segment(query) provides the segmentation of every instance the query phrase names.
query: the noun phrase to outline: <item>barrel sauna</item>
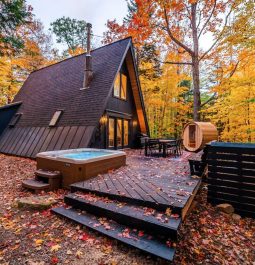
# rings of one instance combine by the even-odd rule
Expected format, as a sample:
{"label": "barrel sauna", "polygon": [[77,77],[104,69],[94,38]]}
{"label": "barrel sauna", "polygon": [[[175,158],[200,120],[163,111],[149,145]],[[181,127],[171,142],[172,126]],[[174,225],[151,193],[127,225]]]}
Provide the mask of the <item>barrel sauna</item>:
{"label": "barrel sauna", "polygon": [[209,122],[191,122],[187,124],[186,124],[183,131],[183,144],[186,149],[187,150],[193,152],[197,151],[201,149],[205,146],[205,144],[214,140],[218,140],[218,132],[216,126]]}

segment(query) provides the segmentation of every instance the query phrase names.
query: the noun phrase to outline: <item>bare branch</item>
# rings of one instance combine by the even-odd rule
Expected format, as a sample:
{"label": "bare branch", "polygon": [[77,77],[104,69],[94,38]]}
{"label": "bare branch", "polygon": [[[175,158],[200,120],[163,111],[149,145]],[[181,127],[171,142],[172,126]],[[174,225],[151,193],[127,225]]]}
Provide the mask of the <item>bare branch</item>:
{"label": "bare branch", "polygon": [[218,37],[217,39],[216,37],[216,39],[210,48],[200,57],[199,61],[201,61],[215,46],[219,41],[221,38],[225,30],[227,25],[228,19],[233,10],[234,6],[232,6],[230,10],[225,19],[225,22],[223,27]]}
{"label": "bare branch", "polygon": [[165,6],[164,4],[164,14],[166,25],[166,29],[169,36],[175,43],[184,49],[191,55],[193,55],[194,52],[188,47],[175,37],[172,32],[171,32],[169,23],[167,13]]}
{"label": "bare branch", "polygon": [[230,73],[229,78],[231,78],[234,74],[235,73],[240,62],[241,61],[237,61],[237,62],[234,67]]}
{"label": "bare branch", "polygon": [[216,91],[208,100],[201,104],[201,108],[208,104],[209,103],[216,98],[217,94]]}
{"label": "bare branch", "polygon": [[158,61],[165,64],[181,65],[192,65],[192,62],[178,62],[164,61]]}
{"label": "bare branch", "polygon": [[199,14],[198,18],[197,29],[198,29],[202,20],[201,16],[202,18],[202,10],[199,9]]}
{"label": "bare branch", "polygon": [[204,30],[210,21],[212,17],[216,7],[217,0],[215,0],[214,3],[211,14],[209,16],[202,28],[199,33],[198,37],[199,39],[202,34]]}

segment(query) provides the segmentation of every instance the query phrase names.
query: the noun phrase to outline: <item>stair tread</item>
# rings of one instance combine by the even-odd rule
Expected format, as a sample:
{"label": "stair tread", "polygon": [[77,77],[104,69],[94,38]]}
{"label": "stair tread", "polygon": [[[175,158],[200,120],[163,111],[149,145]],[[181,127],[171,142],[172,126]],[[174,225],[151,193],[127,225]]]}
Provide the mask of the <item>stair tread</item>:
{"label": "stair tread", "polygon": [[[138,236],[138,231],[135,231],[125,226],[110,220],[105,221],[104,224],[100,224],[98,218],[91,214],[87,213],[81,213],[76,210],[71,208],[67,209],[63,207],[59,207],[51,210],[55,213],[70,219],[93,230],[101,233],[107,236],[117,240],[128,245],[135,247],[139,249],[155,256],[160,257],[168,261],[172,261],[175,253],[175,248],[167,246],[166,239],[152,238],[150,235],[143,233]],[[107,222],[107,228],[103,225]]]}
{"label": "stair tread", "polygon": [[40,181],[33,179],[26,179],[28,180],[23,180],[22,182],[22,186],[26,188],[35,189],[44,189],[49,188],[50,185],[48,183],[44,183]]}
{"label": "stair tread", "polygon": [[61,173],[58,171],[53,171],[47,170],[39,169],[35,171],[35,175],[40,177],[49,178],[59,178],[61,177]]}
{"label": "stair tread", "polygon": [[157,208],[162,210],[166,210],[169,207],[171,207],[175,213],[181,214],[183,209],[183,207],[171,205],[167,202],[163,203],[159,203],[154,201],[155,200],[147,200],[140,198],[131,197],[127,195],[123,195],[115,193],[112,193],[104,190],[87,188],[88,187],[83,186],[83,182],[80,182],[76,183],[70,184],[71,192],[78,192],[76,191],[82,192],[89,193],[91,192],[99,196],[106,197],[108,197],[114,200],[116,200],[133,204],[142,205],[148,207]]}
{"label": "stair tread", "polygon": [[106,198],[99,197],[88,194],[71,193],[65,196],[67,198],[71,198],[71,199],[80,201],[82,203],[92,205],[103,210],[106,210],[112,213],[113,215],[117,213],[122,215],[123,217],[137,219],[137,221],[141,221],[161,227],[163,227],[167,232],[167,229],[177,231],[181,222],[181,217],[177,214],[172,215],[168,216],[164,213],[160,212],[155,209],[143,207],[136,205],[129,204],[125,203],[120,203],[116,201],[110,200]]}

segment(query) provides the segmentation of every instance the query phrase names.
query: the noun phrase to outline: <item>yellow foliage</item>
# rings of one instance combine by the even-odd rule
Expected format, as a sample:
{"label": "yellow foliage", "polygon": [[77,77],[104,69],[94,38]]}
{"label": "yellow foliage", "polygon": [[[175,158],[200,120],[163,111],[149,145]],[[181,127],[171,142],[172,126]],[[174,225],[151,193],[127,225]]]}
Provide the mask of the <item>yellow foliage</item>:
{"label": "yellow foliage", "polygon": [[[148,119],[152,137],[176,136],[180,136],[183,124],[185,124],[187,120],[187,115],[191,110],[191,103],[185,102],[183,95],[187,92],[188,88],[180,86],[181,81],[191,79],[178,67],[180,66],[164,64],[162,67],[162,74],[159,78],[151,80],[143,76],[140,77]],[[148,69],[152,68],[150,63],[142,63],[141,69]]]}
{"label": "yellow foliage", "polygon": [[[238,55],[240,62],[234,74],[229,78],[224,78],[219,85],[213,88],[218,94],[218,98],[215,104],[206,110],[206,111],[213,122],[217,123],[221,132],[221,138],[223,141],[246,142],[255,142],[255,59],[253,55],[244,51]],[[226,67],[225,71],[227,72],[228,68]]]}

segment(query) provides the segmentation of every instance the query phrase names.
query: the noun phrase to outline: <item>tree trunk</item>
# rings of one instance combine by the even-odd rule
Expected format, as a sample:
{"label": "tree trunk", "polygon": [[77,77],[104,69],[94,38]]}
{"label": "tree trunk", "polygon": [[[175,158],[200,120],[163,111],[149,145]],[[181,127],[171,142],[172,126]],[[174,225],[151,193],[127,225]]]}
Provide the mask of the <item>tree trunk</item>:
{"label": "tree trunk", "polygon": [[191,5],[191,24],[192,30],[193,46],[194,50],[192,56],[192,67],[193,87],[193,94],[194,98],[193,113],[193,117],[194,121],[199,121],[200,119],[201,98],[200,97],[200,79],[199,58],[199,52],[198,35],[197,30],[196,15],[197,3]]}
{"label": "tree trunk", "polygon": [[194,121],[199,121],[200,119],[200,109],[201,105],[200,90],[200,82],[199,67],[199,63],[198,58],[192,58],[193,65],[192,66],[193,87],[193,95],[194,99],[193,112],[193,117]]}

